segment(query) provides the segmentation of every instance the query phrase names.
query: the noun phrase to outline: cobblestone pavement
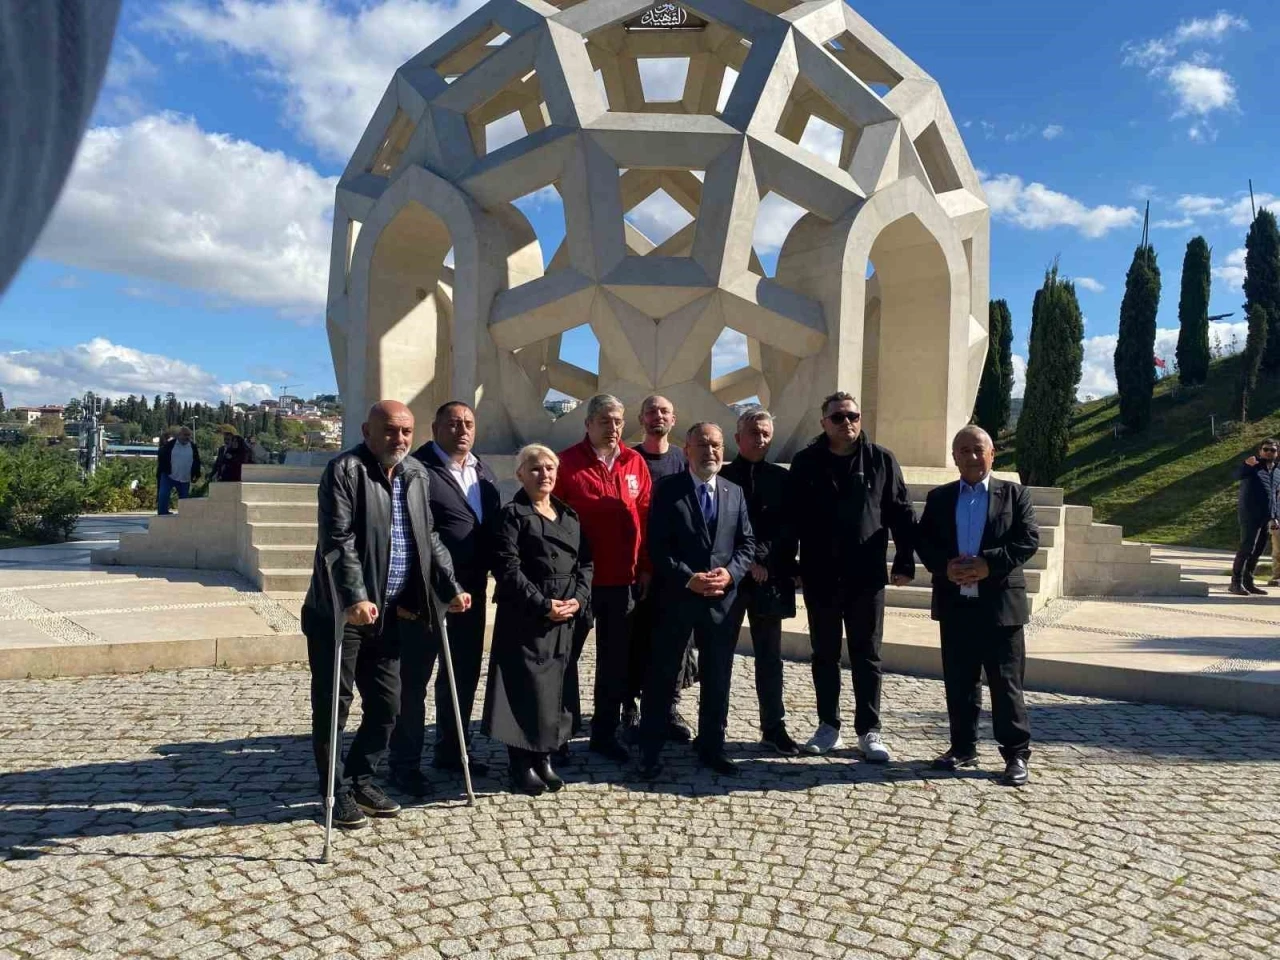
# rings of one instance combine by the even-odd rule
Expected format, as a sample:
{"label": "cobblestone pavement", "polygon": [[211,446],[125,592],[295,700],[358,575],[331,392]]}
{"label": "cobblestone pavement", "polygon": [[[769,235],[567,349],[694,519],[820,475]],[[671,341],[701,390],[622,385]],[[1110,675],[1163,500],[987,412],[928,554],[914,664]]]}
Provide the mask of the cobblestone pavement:
{"label": "cobblestone pavement", "polygon": [[[883,769],[852,758],[772,759],[755,743],[750,659],[737,660],[730,739],[747,769],[734,781],[697,772],[686,749],[668,749],[669,781],[652,786],[588,756],[578,741],[565,792],[534,799],[499,792],[499,780],[482,777],[480,806],[466,808],[456,782],[435,774],[439,795],[358,833],[339,835],[334,865],[316,865],[321,839],[309,752],[305,671],[283,668],[0,683],[0,958],[21,957],[472,957],[727,957],[1062,958],[1277,958],[1280,947],[1280,720],[1031,694],[1036,743],[1031,786],[1015,792],[994,783],[999,757],[987,746],[983,772],[959,778],[929,773],[926,761],[946,744],[941,684],[899,676],[885,680],[885,731],[900,760]],[[787,664],[787,698],[796,735],[809,734],[814,701],[806,665]],[[485,742],[478,749],[502,770],[498,749]]]}

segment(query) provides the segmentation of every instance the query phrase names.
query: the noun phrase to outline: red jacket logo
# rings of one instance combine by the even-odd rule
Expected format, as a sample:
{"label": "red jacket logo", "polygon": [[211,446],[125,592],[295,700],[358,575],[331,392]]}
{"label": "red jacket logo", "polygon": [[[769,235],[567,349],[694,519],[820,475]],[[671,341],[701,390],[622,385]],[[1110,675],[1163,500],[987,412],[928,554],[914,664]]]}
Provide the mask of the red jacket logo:
{"label": "red jacket logo", "polygon": [[633,475],[627,475],[626,480],[629,494],[633,499],[639,496],[639,484],[637,476]]}

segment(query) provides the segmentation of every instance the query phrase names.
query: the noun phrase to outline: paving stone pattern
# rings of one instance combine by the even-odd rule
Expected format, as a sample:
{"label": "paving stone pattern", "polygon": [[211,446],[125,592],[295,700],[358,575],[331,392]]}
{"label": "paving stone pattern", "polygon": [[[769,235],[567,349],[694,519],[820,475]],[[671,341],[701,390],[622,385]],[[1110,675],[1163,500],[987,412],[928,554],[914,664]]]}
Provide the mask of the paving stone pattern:
{"label": "paving stone pattern", "polygon": [[[0,683],[0,957],[493,958],[823,957],[1008,960],[1050,957],[1277,958],[1280,945],[1280,720],[1039,694],[1030,696],[1036,739],[1032,785],[1017,792],[994,783],[999,758],[988,744],[982,772],[958,778],[928,772],[927,761],[946,744],[940,683],[889,676],[884,695],[886,735],[900,759],[884,769],[858,763],[852,755],[794,760],[770,757],[753,743],[756,716],[749,658],[737,660],[730,738],[746,769],[736,781],[701,773],[685,747],[668,749],[669,780],[652,786],[588,756],[576,740],[565,792],[535,799],[505,794],[494,777],[479,778],[480,806],[466,808],[456,781],[432,772],[438,795],[360,833],[338,835],[334,865],[317,865],[321,837],[308,740],[307,673],[294,667]],[[787,699],[796,735],[809,734],[814,705],[807,665],[787,664]],[[501,749],[478,738],[477,750],[502,773]]]}

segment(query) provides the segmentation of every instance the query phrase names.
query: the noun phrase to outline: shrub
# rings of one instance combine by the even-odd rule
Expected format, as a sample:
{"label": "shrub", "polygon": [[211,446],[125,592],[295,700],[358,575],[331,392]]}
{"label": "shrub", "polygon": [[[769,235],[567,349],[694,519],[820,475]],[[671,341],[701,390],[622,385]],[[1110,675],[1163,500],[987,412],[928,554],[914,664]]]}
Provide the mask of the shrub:
{"label": "shrub", "polygon": [[20,537],[45,541],[59,541],[69,538],[82,511],[83,487],[74,456],[71,452],[30,444],[0,451],[0,528]]}

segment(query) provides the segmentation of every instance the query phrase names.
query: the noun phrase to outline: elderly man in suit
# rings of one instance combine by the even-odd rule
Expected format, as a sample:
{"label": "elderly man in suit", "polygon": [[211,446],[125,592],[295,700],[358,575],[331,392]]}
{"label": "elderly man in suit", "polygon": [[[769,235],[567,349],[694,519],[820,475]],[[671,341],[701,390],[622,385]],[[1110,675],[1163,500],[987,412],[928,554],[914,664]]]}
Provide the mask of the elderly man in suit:
{"label": "elderly man in suit", "polygon": [[1024,626],[1030,616],[1023,565],[1037,552],[1039,534],[1029,493],[1021,485],[993,478],[994,446],[988,433],[971,424],[955,435],[952,451],[961,479],[930,491],[917,533],[916,550],[933,577],[932,618],[939,622],[945,691],[950,729],[950,748],[934,761],[934,769],[953,771],[978,765],[976,749],[981,698],[981,676],[984,670],[990,690],[994,733],[1006,763],[1001,783],[1022,787],[1029,779],[1030,729],[1023,694],[1025,659]]}
{"label": "elderly man in suit", "polygon": [[700,649],[701,692],[696,747],[700,763],[719,773],[732,776],[739,771],[724,751],[731,674],[737,634],[733,608],[739,584],[748,576],[756,552],[746,501],[740,488],[718,476],[723,463],[724,441],[721,429],[711,422],[694,423],[686,435],[685,450],[689,469],[658,484],[650,508],[648,534],[657,612],[653,646],[641,707],[642,777],[653,780],[661,771],[660,754],[668,733],[668,723],[689,636],[692,632]]}
{"label": "elderly man in suit", "polygon": [[[432,439],[415,451],[413,457],[425,467],[431,479],[428,494],[436,531],[452,560],[456,580],[473,599],[468,610],[446,614],[457,692],[464,730],[468,730],[481,670],[484,647],[487,579],[493,564],[496,529],[502,504],[496,477],[488,466],[472,452],[477,432],[474,409],[464,401],[452,400],[437,409],[432,425]],[[441,647],[437,611],[428,610],[428,615],[401,654],[401,712],[390,742],[389,768],[393,785],[413,797],[428,796],[431,787],[420,768],[425,738],[425,695]],[[435,685],[436,733],[432,764],[436,769],[461,771],[461,753],[448,681],[443,666],[438,670]],[[485,775],[489,767],[482,761],[470,757],[470,773]]]}

